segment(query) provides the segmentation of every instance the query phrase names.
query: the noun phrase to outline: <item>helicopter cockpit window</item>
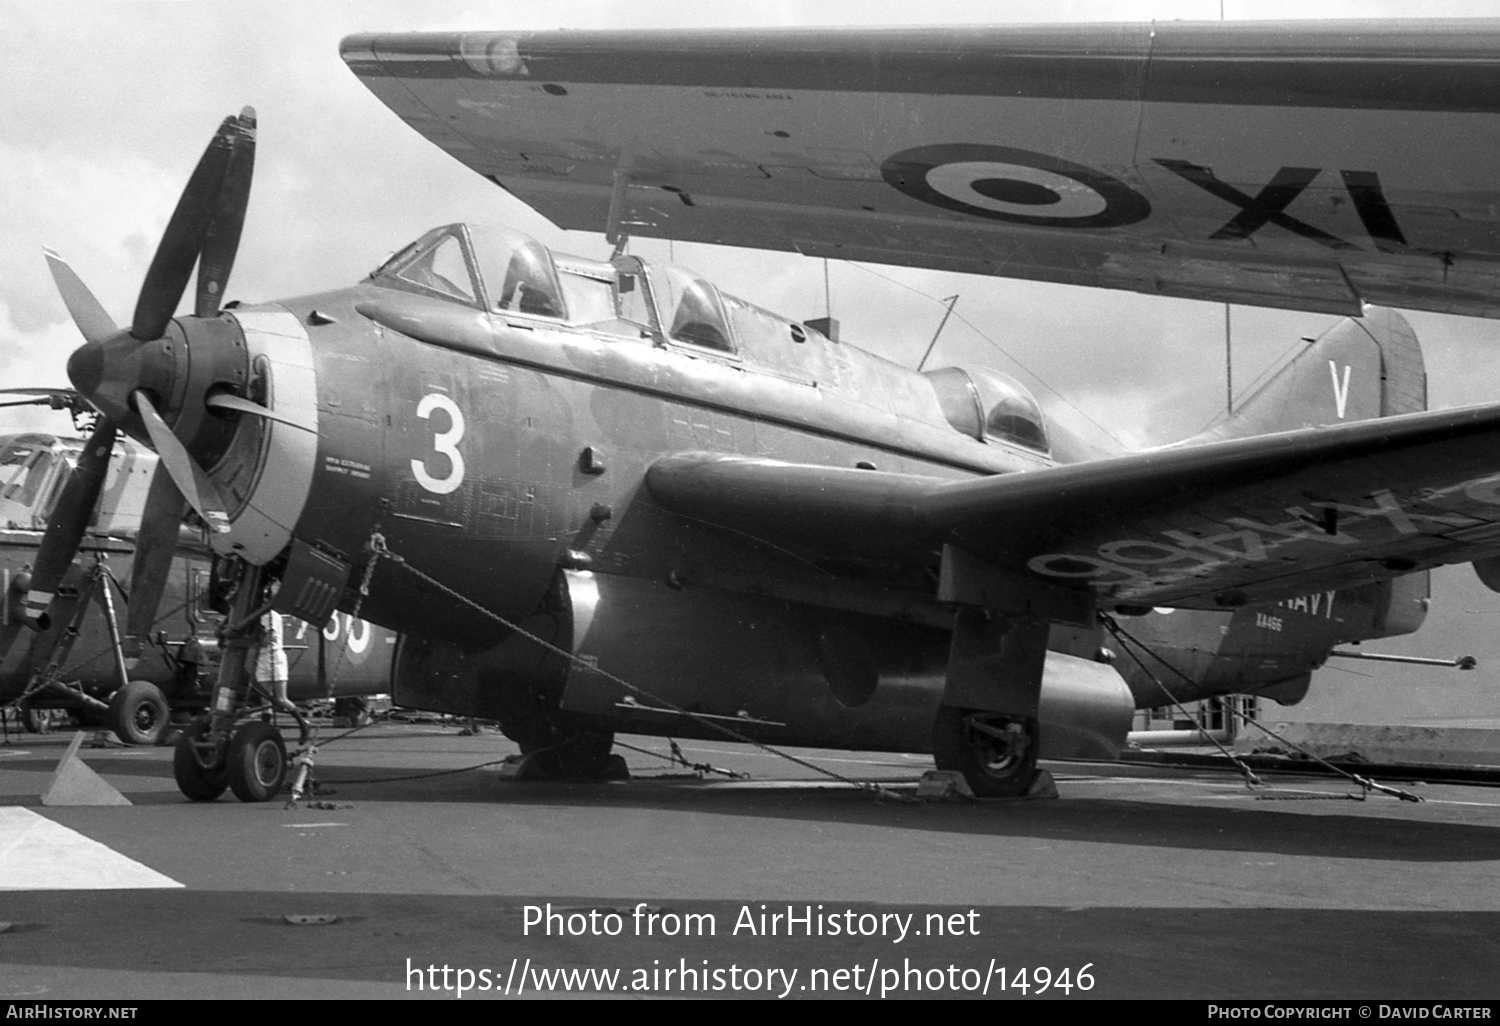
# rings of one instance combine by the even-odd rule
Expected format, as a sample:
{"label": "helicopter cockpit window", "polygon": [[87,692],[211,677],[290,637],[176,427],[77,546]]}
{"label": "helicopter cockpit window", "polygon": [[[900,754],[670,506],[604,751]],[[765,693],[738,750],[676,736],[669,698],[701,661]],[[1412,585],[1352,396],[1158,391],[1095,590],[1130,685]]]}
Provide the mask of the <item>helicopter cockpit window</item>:
{"label": "helicopter cockpit window", "polygon": [[668,335],[676,341],[731,354],[734,350],[727,321],[716,290],[712,284],[675,268],[667,268],[664,276],[667,285],[663,308],[671,314],[665,319],[669,325]]}
{"label": "helicopter cockpit window", "polygon": [[526,235],[497,226],[476,224],[467,226],[491,311],[559,319],[567,317],[567,308],[552,255],[548,249]]}
{"label": "helicopter cockpit window", "polygon": [[29,507],[35,502],[36,496],[55,460],[53,453],[46,449],[20,445],[9,448],[0,457],[0,498]]}
{"label": "helicopter cockpit window", "polygon": [[421,289],[471,304],[476,301],[476,291],[460,238],[455,234],[446,234],[421,250],[396,272],[396,277]]}
{"label": "helicopter cockpit window", "polygon": [[52,514],[61,498],[62,493],[71,474],[76,467],[76,458],[66,458],[64,462],[66,469],[62,472],[55,475],[53,482],[43,499],[36,507],[37,518],[38,522],[44,524],[50,521]]}

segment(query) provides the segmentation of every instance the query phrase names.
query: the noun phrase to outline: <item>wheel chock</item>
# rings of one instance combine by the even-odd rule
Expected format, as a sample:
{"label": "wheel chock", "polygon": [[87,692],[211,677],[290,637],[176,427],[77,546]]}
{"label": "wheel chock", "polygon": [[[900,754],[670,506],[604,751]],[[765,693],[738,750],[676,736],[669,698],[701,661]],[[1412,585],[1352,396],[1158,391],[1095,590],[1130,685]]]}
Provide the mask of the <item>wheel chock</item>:
{"label": "wheel chock", "polygon": [[495,770],[500,779],[519,782],[546,780],[550,778],[533,754],[507,756]]}
{"label": "wheel chock", "polygon": [[[975,795],[961,772],[932,770],[923,774],[919,781],[916,796],[920,799],[940,800],[953,799],[975,799]],[[1017,798],[982,799],[986,801],[1006,801],[1055,799],[1060,796],[1053,777],[1048,769],[1039,769],[1025,795]]]}
{"label": "wheel chock", "polygon": [[919,781],[916,796],[923,799],[938,799],[961,798],[973,799],[975,795],[961,772],[953,771],[931,770],[924,773]]}
{"label": "wheel chock", "polygon": [[40,797],[43,806],[129,806],[132,802],[85,764],[78,754],[86,735],[82,730],[75,735]]}
{"label": "wheel chock", "polygon": [[1053,775],[1045,767],[1037,770],[1035,777],[1025,796],[1029,799],[1055,799],[1060,797]]}

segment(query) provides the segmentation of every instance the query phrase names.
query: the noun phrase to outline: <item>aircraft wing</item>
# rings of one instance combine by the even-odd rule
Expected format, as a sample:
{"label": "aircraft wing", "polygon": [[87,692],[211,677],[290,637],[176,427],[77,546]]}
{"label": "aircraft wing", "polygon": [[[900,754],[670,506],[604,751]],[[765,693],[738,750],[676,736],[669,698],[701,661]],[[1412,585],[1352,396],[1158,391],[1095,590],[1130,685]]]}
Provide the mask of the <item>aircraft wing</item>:
{"label": "aircraft wing", "polygon": [[1177,23],[937,29],[455,33],[349,36],[342,57],[366,85],[413,128],[565,228],[791,251],[811,255],[1130,290],[1171,296],[1358,315],[1362,303],[1500,317],[1500,20],[1387,22]]}
{"label": "aircraft wing", "polygon": [[876,471],[787,464],[742,457],[688,453],[665,458],[649,468],[646,484],[655,500],[673,511],[814,555],[908,560],[952,543],[1006,570],[1064,587],[1093,589],[1106,601],[1129,605],[1220,608],[1343,587],[1444,564],[1472,561],[1500,553],[1500,404],[1360,422],[1194,446],[1171,447],[1114,458],[955,482]]}

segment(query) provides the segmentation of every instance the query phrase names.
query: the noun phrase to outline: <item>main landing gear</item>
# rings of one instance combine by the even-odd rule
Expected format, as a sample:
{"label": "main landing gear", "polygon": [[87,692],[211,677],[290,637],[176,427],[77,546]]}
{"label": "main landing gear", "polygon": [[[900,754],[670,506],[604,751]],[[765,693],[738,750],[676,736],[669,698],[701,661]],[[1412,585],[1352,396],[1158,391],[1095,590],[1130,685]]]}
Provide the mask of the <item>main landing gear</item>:
{"label": "main landing gear", "polygon": [[976,797],[1018,797],[1026,794],[1036,776],[1039,744],[1036,718],[1013,716],[941,705],[935,718],[933,734],[934,761],[938,769],[961,772]]}
{"label": "main landing gear", "polygon": [[190,724],[176,745],[173,763],[175,779],[182,794],[192,801],[214,801],[228,788],[243,802],[266,802],[281,792],[290,764],[285,744],[275,726],[263,718],[243,721],[250,689],[247,655],[252,651],[260,618],[270,607],[271,592],[266,588],[269,579],[256,567],[231,559],[229,570],[238,577],[231,584],[230,608],[221,637],[222,659],[209,713]]}

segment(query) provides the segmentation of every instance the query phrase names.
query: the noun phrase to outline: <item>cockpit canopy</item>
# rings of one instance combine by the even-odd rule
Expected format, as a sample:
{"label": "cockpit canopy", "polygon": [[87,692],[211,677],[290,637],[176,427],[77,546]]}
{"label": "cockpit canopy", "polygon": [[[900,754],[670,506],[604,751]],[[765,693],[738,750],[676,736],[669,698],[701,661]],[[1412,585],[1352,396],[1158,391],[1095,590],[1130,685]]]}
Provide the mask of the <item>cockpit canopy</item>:
{"label": "cockpit canopy", "polygon": [[666,266],[654,269],[653,279],[660,293],[658,298],[668,336],[675,341],[724,352],[734,352],[728,321],[719,291],[710,283],[681,268]]}
{"label": "cockpit canopy", "polygon": [[[368,279],[375,284],[460,303],[494,313],[553,319],[604,333],[629,338],[653,337],[730,355],[736,352],[736,324],[753,322],[758,309],[721,293],[714,285],[683,268],[664,265],[650,266],[633,257],[619,257],[612,263],[554,254],[538,241],[513,230],[489,224],[453,224],[434,229],[386,260]],[[806,337],[785,323],[780,332],[794,341]]]}
{"label": "cockpit canopy", "polygon": [[1044,418],[1039,406],[1026,388],[1008,376],[992,370],[966,370],[955,366],[927,372],[945,417],[956,430],[982,441],[1000,440],[1046,454],[1050,448]]}
{"label": "cockpit canopy", "polygon": [[371,280],[388,286],[457,301],[491,311],[520,313],[534,316],[561,319],[567,317],[563,293],[551,252],[538,241],[513,230],[487,224],[453,224],[434,229],[392,256],[371,275]]}

